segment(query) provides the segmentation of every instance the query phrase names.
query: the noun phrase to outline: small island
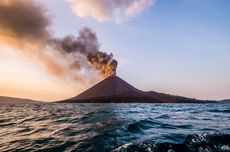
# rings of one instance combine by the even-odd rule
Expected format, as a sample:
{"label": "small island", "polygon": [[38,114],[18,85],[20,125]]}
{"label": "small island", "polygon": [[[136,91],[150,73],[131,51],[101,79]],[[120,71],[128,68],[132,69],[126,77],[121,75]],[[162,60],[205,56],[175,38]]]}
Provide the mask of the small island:
{"label": "small island", "polygon": [[60,101],[56,101],[59,103],[215,103],[218,101],[210,100],[201,100],[190,98],[180,96],[176,96],[162,93],[159,93],[154,91],[150,91],[146,92],[138,89],[134,87],[119,77],[114,73],[92,87],[78,95],[72,98]]}

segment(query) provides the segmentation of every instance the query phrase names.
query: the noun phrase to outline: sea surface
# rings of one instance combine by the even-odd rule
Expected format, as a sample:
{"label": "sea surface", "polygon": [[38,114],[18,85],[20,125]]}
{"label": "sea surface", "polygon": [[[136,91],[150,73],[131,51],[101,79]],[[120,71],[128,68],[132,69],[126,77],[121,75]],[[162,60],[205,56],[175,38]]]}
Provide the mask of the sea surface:
{"label": "sea surface", "polygon": [[0,104],[0,151],[20,152],[33,151],[63,152],[61,151],[72,152],[132,152],[136,151],[145,152],[220,152],[230,152],[230,104],[136,104],[62,104],[47,103],[43,104]]}

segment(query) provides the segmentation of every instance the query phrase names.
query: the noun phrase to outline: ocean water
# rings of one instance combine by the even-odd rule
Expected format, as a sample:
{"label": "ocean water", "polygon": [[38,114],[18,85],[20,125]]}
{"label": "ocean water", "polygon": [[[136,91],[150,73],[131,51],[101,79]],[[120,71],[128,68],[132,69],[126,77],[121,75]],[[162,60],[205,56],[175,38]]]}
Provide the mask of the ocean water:
{"label": "ocean water", "polygon": [[230,152],[230,104],[136,104],[48,104],[0,104],[0,152],[8,151],[12,152],[17,151],[37,151],[60,152],[64,151],[69,152],[122,152],[132,152],[137,151],[144,152],[200,152]]}

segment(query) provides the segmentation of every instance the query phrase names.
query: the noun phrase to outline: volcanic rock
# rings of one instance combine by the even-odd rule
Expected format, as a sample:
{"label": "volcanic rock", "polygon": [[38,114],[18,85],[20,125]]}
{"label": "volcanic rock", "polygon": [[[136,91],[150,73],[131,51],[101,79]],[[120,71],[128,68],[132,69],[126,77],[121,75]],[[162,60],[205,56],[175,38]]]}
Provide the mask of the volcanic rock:
{"label": "volcanic rock", "polygon": [[127,103],[129,102],[134,103],[132,102],[141,103],[192,103],[207,102],[209,101],[205,101],[188,98],[179,96],[175,96],[161,93],[158,93],[153,91],[147,92],[137,89],[114,74],[108,77],[87,90],[76,96],[72,98],[66,100],[60,101],[58,102],[71,103],[75,103],[73,102],[80,103],[84,102],[89,103],[89,102],[96,103],[107,103],[111,102],[116,103]]}

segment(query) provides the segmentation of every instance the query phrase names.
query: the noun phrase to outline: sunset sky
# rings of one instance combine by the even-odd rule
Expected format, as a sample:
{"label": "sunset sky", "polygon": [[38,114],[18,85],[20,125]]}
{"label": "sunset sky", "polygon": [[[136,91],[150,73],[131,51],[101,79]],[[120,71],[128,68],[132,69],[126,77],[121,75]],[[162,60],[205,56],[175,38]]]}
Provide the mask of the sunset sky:
{"label": "sunset sky", "polygon": [[[36,33],[40,38],[34,37],[35,35],[20,33],[16,33],[9,27],[8,23],[14,23],[14,29],[21,29],[21,24],[16,23],[24,20],[18,20],[11,22],[7,21],[10,15],[4,12],[10,11],[16,16],[20,13],[18,7],[21,7],[20,3],[30,3],[24,7],[38,7],[50,22],[45,30],[49,31],[53,38],[62,38],[69,34],[77,36],[79,32],[83,27],[87,27],[96,33],[100,47],[100,51],[108,53],[113,53],[114,57],[118,62],[117,75],[139,89],[148,90],[202,99],[223,99],[230,98],[230,1],[226,0],[32,0],[0,0],[0,96],[9,96],[34,99],[48,101],[65,99],[76,95],[102,79],[93,69],[73,72],[66,68],[68,64],[68,60],[59,54],[52,52],[52,45],[44,48],[48,50],[43,50],[43,31]],[[77,73],[77,78],[73,78],[73,74]],[[59,65],[65,70],[59,70]],[[28,14],[29,17],[34,14]]]}

